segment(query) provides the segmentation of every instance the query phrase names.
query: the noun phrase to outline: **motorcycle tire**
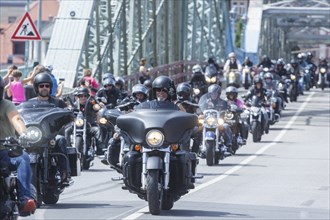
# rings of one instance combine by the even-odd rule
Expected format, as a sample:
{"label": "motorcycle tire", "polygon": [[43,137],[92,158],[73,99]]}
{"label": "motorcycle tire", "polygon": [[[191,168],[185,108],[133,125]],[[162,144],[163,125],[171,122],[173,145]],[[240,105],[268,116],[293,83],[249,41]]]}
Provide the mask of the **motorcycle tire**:
{"label": "motorcycle tire", "polygon": [[215,161],[215,146],[216,142],[214,141],[207,141],[205,142],[206,150],[206,162],[207,166],[211,166],[214,165]]}
{"label": "motorcycle tire", "polygon": [[43,202],[46,204],[56,204],[58,202],[59,198],[59,194],[55,193],[50,191],[51,192],[46,192],[43,196]]}
{"label": "motorcycle tire", "polygon": [[40,208],[42,204],[43,197],[42,192],[42,182],[41,184],[42,173],[39,168],[39,165],[37,164],[30,164],[30,165],[32,172],[32,180],[31,182],[35,191],[35,196],[36,204],[37,208]]}
{"label": "motorcycle tire", "polygon": [[160,214],[161,206],[161,192],[159,189],[159,170],[148,170],[147,179],[147,199],[149,208],[149,212],[153,215],[158,215]]}
{"label": "motorcycle tire", "polygon": [[172,196],[171,196],[169,192],[165,193],[163,193],[162,205],[161,209],[162,207],[162,210],[170,210],[172,209],[174,204],[174,200]]}
{"label": "motorcycle tire", "polygon": [[251,127],[252,134],[253,138],[253,142],[257,142],[261,141],[261,124],[259,122],[253,121]]}
{"label": "motorcycle tire", "polygon": [[325,87],[325,81],[324,76],[321,80],[321,90],[324,91]]}
{"label": "motorcycle tire", "polygon": [[88,152],[83,152],[83,143],[84,145],[83,137],[79,136],[77,136],[76,139],[76,146],[75,146],[77,150],[78,150],[81,155],[81,171],[84,170],[88,170],[90,167],[90,162],[86,156],[86,153]]}

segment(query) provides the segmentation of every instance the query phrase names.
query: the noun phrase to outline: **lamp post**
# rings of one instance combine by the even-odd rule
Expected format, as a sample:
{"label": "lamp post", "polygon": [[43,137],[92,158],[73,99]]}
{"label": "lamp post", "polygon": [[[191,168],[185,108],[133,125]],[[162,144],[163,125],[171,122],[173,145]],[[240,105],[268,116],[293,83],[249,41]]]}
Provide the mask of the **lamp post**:
{"label": "lamp post", "polygon": [[241,40],[241,48],[244,52],[245,50],[245,33],[247,21],[247,17],[246,13],[244,13],[241,18],[242,24]]}
{"label": "lamp post", "polygon": [[237,10],[235,5],[233,8],[232,6],[232,8],[229,13],[230,13],[231,27],[231,29],[232,43],[235,48],[235,31],[237,12],[236,12]]}

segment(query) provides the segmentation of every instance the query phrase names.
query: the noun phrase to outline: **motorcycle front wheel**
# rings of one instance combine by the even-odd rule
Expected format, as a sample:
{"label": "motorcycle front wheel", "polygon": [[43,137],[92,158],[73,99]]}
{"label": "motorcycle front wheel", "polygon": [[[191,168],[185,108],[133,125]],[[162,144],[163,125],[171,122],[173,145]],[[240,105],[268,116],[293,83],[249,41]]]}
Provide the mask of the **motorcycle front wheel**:
{"label": "motorcycle front wheel", "polygon": [[206,162],[208,166],[210,166],[214,165],[215,157],[215,143],[217,142],[213,141],[207,141],[205,142],[206,150]]}
{"label": "motorcycle front wheel", "polygon": [[43,198],[42,191],[42,182],[41,184],[42,173],[40,169],[39,170],[39,165],[36,163],[32,164],[30,164],[30,165],[32,172],[32,181],[31,181],[33,186],[35,190],[35,198],[37,202],[37,208],[41,208],[40,207],[42,204]]}
{"label": "motorcycle front wheel", "polygon": [[253,138],[253,142],[257,142],[261,141],[261,126],[260,122],[254,121],[253,120],[251,127],[252,134]]}
{"label": "motorcycle front wheel", "polygon": [[160,214],[161,204],[161,190],[159,186],[159,170],[148,170],[147,179],[147,201],[148,199],[149,212],[153,215],[158,215]]}

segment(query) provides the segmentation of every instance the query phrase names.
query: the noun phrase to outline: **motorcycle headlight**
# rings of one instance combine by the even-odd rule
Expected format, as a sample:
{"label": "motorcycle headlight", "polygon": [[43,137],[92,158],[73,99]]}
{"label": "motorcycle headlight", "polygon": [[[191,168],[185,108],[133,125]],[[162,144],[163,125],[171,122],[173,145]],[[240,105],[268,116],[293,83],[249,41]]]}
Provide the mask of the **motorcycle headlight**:
{"label": "motorcycle headlight", "polygon": [[284,88],[283,84],[281,83],[278,84],[278,89],[281,90]]}
{"label": "motorcycle headlight", "polygon": [[30,143],[36,143],[41,140],[42,136],[42,132],[39,128],[34,126],[29,126],[31,127],[28,127],[26,131],[27,137]]}
{"label": "motorcycle headlight", "polygon": [[290,76],[291,80],[295,80],[296,78],[296,76],[292,74]]}
{"label": "motorcycle headlight", "polygon": [[152,147],[158,147],[162,145],[164,141],[164,136],[162,132],[158,130],[151,130],[147,133],[146,138],[147,144]]}
{"label": "motorcycle headlight", "polygon": [[194,88],[193,91],[195,95],[196,93],[196,95],[200,94],[200,90],[198,88]]}
{"label": "motorcycle headlight", "polygon": [[80,118],[77,118],[75,121],[76,126],[80,127],[84,125],[84,120]]}
{"label": "motorcycle headlight", "polygon": [[99,119],[99,123],[102,124],[106,124],[107,123],[107,119],[103,117]]}
{"label": "motorcycle headlight", "polygon": [[221,118],[219,118],[218,121],[218,125],[223,125],[224,124],[224,120]]}
{"label": "motorcycle headlight", "polygon": [[98,104],[94,104],[93,107],[94,112],[95,111],[99,111],[101,108],[102,107]]}
{"label": "motorcycle headlight", "polygon": [[210,80],[211,83],[215,83],[217,79],[215,78],[217,77],[212,77]]}
{"label": "motorcycle headlight", "polygon": [[327,70],[323,67],[321,68],[320,69],[320,73],[324,74],[326,71]]}
{"label": "motorcycle headlight", "polygon": [[232,112],[228,112],[228,114],[227,112],[225,116],[227,120],[228,118],[230,120],[234,118],[234,114]]}
{"label": "motorcycle headlight", "polygon": [[211,117],[207,117],[206,119],[206,123],[207,125],[212,127],[216,126],[217,122],[215,117],[209,116]]}

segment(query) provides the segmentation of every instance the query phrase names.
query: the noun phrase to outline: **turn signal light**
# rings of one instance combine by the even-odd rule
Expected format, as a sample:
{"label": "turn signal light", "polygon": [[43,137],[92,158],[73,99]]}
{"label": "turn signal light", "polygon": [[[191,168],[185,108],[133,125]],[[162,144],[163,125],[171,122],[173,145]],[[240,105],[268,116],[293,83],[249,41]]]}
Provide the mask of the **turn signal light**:
{"label": "turn signal light", "polygon": [[173,144],[171,145],[172,151],[177,151],[179,147],[178,144]]}
{"label": "turn signal light", "polygon": [[138,144],[137,143],[134,147],[135,150],[139,152],[141,150],[141,146]]}

